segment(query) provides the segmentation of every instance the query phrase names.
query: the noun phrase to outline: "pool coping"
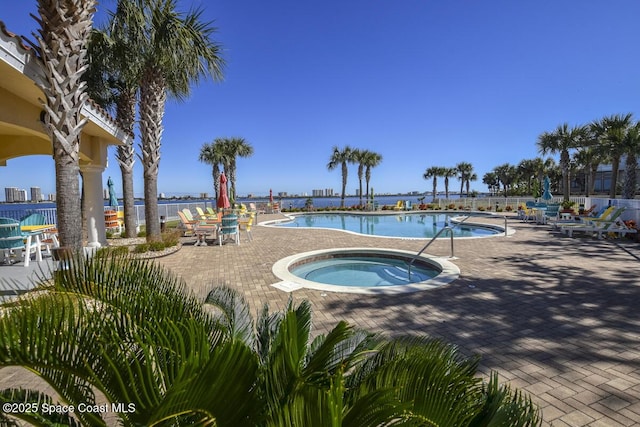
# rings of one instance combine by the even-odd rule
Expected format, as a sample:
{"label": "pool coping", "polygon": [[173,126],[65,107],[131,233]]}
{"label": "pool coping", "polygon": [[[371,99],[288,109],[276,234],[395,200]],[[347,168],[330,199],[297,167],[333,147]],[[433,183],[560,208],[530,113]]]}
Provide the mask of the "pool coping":
{"label": "pool coping", "polygon": [[438,257],[426,254],[421,255],[416,258],[441,270],[437,276],[426,281],[404,285],[400,285],[377,287],[361,287],[330,285],[306,280],[296,276],[289,272],[289,267],[303,259],[317,255],[325,255],[329,253],[349,253],[353,252],[377,254],[404,255],[411,257],[416,256],[415,252],[397,249],[361,247],[350,247],[352,248],[323,249],[299,253],[278,260],[272,267],[272,273],[282,281],[271,285],[276,288],[286,292],[291,292],[302,288],[319,290],[328,292],[385,295],[402,294],[430,290],[449,284],[460,276],[460,269],[449,260],[453,258]]}

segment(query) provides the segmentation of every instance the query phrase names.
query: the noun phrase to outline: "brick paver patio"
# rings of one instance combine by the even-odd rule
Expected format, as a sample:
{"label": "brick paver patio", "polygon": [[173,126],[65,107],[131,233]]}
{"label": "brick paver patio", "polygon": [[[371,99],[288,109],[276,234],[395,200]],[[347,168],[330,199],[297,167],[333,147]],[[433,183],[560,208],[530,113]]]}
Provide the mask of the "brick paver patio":
{"label": "brick paver patio", "polygon": [[[587,237],[570,238],[552,231],[549,226],[522,223],[514,218],[508,222],[517,232],[507,237],[455,240],[455,262],[461,270],[461,277],[447,286],[423,292],[390,296],[333,293],[302,289],[293,292],[294,301],[310,300],[314,311],[314,327],[317,333],[325,333],[343,319],[356,326],[388,334],[428,334],[458,345],[464,354],[480,354],[482,375],[497,371],[503,381],[528,392],[543,410],[544,426],[632,426],[640,423],[640,244],[621,240],[598,240]],[[158,261],[183,279],[197,295],[204,297],[212,286],[224,284],[241,290],[257,312],[267,302],[273,311],[283,308],[291,295],[270,285],[279,281],[271,271],[272,265],[285,256],[316,249],[346,247],[379,247],[419,251],[425,240],[376,238],[329,230],[279,229],[255,225],[251,243],[243,233],[240,245],[194,247],[187,238],[181,250]],[[27,385],[34,380],[19,371],[4,369],[0,371],[0,382]],[[438,240],[426,251],[432,255],[449,256],[449,240]],[[260,215],[261,222],[280,215]]]}

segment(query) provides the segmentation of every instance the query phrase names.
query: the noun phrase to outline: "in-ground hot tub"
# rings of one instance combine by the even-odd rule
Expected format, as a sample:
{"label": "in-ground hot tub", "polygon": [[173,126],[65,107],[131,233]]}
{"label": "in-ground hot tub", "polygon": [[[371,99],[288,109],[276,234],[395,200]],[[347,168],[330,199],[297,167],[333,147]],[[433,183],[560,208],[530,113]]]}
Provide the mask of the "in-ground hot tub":
{"label": "in-ground hot tub", "polygon": [[407,251],[375,248],[344,248],[336,249],[311,251],[287,257],[277,262],[273,267],[274,274],[286,283],[290,289],[305,288],[336,292],[381,294],[413,292],[432,289],[449,283],[459,277],[460,269],[446,259],[422,255],[415,258],[415,253]]}

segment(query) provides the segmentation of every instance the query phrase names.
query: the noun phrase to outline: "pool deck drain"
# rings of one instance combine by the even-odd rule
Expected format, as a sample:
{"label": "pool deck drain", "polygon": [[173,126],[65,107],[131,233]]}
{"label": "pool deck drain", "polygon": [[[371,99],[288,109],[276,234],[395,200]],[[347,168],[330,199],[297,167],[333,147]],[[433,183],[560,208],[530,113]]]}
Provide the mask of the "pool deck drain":
{"label": "pool deck drain", "polygon": [[[640,244],[625,240],[599,240],[588,237],[570,238],[552,230],[550,226],[523,223],[513,218],[508,223],[517,232],[510,236],[455,241],[455,264],[461,268],[461,276],[449,285],[428,291],[399,295],[356,295],[300,289],[288,294],[271,285],[278,281],[271,271],[274,262],[287,256],[312,250],[345,247],[381,247],[418,251],[426,241],[402,239],[381,239],[326,230],[292,230],[256,226],[252,229],[253,241],[249,243],[243,234],[239,245],[197,247],[191,245],[195,239],[185,239],[181,250],[157,261],[184,279],[196,295],[203,298],[213,285],[226,285],[238,289],[245,295],[255,314],[268,302],[272,310],[284,309],[291,295],[296,303],[306,298],[313,306],[314,333],[327,333],[340,319],[362,328],[391,335],[404,334],[427,334],[455,344],[466,354],[481,354],[481,374],[485,376],[495,369],[502,380],[529,393],[543,411],[544,426],[640,426]],[[0,385],[31,387],[38,379],[14,368],[0,369]],[[439,256],[449,256],[449,240],[445,239],[431,245],[427,252]],[[260,215],[260,220],[277,219],[280,215]]]}

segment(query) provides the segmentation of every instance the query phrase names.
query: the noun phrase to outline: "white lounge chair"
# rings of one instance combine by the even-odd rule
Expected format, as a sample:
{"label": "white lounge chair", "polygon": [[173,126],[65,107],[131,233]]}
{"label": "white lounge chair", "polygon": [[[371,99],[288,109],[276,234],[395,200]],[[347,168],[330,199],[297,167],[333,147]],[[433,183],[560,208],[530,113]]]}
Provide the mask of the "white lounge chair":
{"label": "white lounge chair", "polygon": [[603,238],[603,233],[617,233],[623,235],[636,232],[636,229],[629,229],[619,217],[625,211],[625,207],[615,208],[606,219],[598,218],[592,218],[581,224],[571,225],[562,225],[560,229],[571,237],[573,236],[573,232],[578,231],[597,234],[598,239]]}

